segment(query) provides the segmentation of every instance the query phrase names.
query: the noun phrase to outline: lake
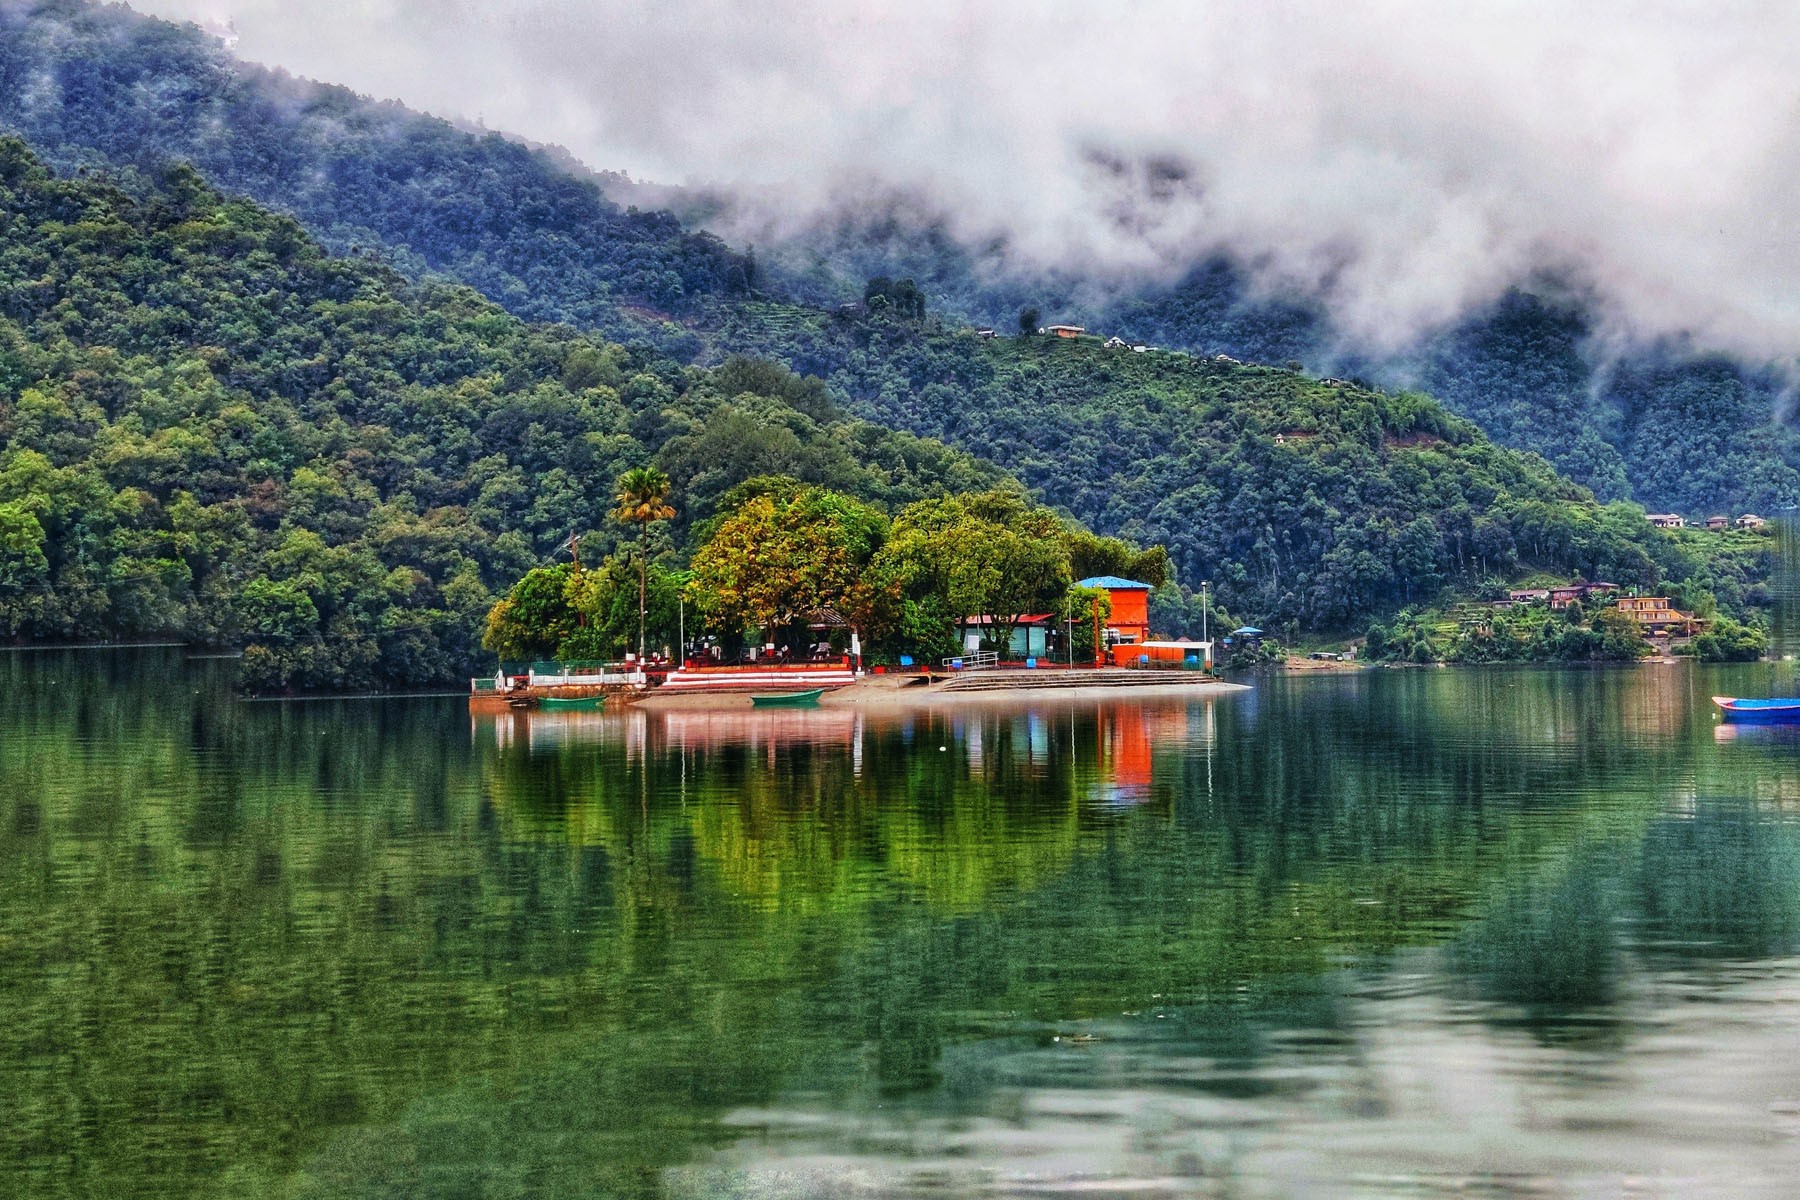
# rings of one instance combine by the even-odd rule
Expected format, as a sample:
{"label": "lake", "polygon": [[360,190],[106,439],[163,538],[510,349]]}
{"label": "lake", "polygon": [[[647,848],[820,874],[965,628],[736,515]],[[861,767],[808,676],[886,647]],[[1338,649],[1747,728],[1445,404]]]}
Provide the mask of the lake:
{"label": "lake", "polygon": [[1800,739],[1789,731],[1721,728],[1706,697],[1789,687],[1793,666],[1425,670],[1258,677],[1254,691],[1207,699],[979,707],[901,714],[826,709],[470,717],[461,698],[238,703],[230,694],[231,665],[164,650],[0,653],[0,1166],[7,1195],[72,1197],[1111,1196],[1151,1197],[1792,1196],[1800,1163]]}

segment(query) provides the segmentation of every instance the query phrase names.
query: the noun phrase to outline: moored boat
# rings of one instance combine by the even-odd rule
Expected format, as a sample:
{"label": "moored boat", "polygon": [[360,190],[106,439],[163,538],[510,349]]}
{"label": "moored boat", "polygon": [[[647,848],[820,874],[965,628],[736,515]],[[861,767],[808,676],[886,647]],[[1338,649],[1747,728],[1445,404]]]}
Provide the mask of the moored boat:
{"label": "moored boat", "polygon": [[792,707],[817,705],[820,697],[825,689],[816,688],[809,690],[767,695],[752,695],[751,699],[753,707]]}
{"label": "moored boat", "polygon": [[1754,721],[1785,721],[1800,722],[1800,698],[1781,698],[1752,699],[1718,696],[1713,696],[1712,700],[1728,719]]}
{"label": "moored boat", "polygon": [[539,700],[539,709],[546,711],[598,711],[603,709],[606,698],[604,694],[584,697],[544,697]]}

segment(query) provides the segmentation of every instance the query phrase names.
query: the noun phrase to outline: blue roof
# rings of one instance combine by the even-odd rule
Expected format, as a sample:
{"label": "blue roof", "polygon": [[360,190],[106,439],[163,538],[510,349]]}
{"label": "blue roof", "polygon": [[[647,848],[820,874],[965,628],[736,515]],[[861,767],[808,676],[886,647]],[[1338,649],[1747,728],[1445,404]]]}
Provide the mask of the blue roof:
{"label": "blue roof", "polygon": [[1110,590],[1153,590],[1152,586],[1146,583],[1134,581],[1110,575],[1087,578],[1079,581],[1076,586],[1087,588],[1094,588]]}
{"label": "blue roof", "polygon": [[1263,631],[1258,628],[1249,626],[1244,626],[1232,631],[1234,635],[1253,636],[1261,636]]}

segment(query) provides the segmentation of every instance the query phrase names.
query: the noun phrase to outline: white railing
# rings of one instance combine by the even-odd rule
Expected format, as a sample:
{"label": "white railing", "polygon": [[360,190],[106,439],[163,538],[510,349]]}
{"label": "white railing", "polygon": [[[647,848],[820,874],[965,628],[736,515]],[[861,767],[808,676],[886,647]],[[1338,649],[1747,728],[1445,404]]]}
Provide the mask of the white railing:
{"label": "white railing", "polygon": [[614,671],[590,671],[550,674],[533,670],[528,673],[528,683],[534,687],[546,687],[600,685],[641,685],[644,681],[643,673],[634,670]]}
{"label": "white railing", "polygon": [[998,666],[999,658],[998,653],[993,651],[979,651],[942,659],[942,665],[945,669],[969,671],[994,668]]}

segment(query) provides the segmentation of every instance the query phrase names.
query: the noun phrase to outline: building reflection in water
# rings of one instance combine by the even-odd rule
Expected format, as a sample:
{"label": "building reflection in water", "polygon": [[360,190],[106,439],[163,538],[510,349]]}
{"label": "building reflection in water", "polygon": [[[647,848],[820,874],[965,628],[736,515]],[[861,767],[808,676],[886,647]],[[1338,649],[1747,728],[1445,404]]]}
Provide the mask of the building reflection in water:
{"label": "building reflection in water", "polygon": [[1205,786],[1210,797],[1217,728],[1216,700],[1041,702],[1026,706],[989,703],[905,710],[826,705],[815,709],[628,709],[597,713],[549,713],[534,711],[471,716],[471,740],[488,742],[504,755],[559,755],[589,749],[617,752],[628,766],[685,771],[691,757],[725,754],[747,756],[769,768],[792,753],[842,755],[853,779],[862,780],[866,763],[907,756],[949,754],[951,770],[967,780],[1043,782],[1060,775],[1088,802],[1111,807],[1143,805],[1155,795],[1159,757],[1166,754],[1205,764]]}

